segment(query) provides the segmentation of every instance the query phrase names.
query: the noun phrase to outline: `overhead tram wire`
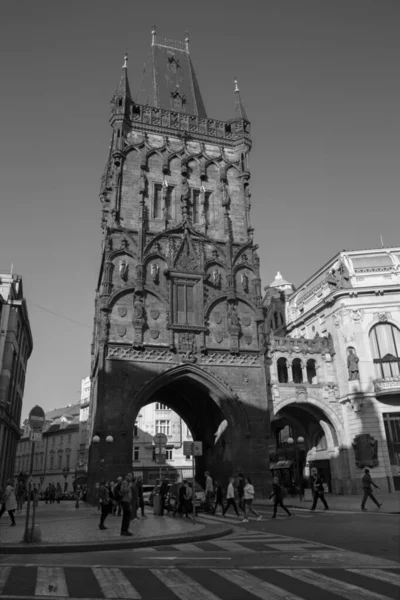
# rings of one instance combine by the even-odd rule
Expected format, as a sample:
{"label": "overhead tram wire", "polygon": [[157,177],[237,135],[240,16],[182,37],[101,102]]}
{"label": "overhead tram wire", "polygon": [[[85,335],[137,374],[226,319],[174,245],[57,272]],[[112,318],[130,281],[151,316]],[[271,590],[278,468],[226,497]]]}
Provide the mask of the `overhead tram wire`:
{"label": "overhead tram wire", "polygon": [[65,320],[85,328],[92,329],[92,327],[86,324],[81,323],[75,320],[55,312],[40,305],[31,300],[30,300],[28,304],[30,304],[39,308],[44,311],[64,320]]}

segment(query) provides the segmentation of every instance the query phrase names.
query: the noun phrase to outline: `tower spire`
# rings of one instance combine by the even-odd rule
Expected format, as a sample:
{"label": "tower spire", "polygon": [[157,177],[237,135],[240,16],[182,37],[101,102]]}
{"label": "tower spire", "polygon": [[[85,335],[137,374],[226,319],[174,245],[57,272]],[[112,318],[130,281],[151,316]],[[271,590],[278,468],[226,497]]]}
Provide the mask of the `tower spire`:
{"label": "tower spire", "polygon": [[240,91],[237,78],[236,77],[234,81],[235,89],[234,87],[235,99],[235,118],[236,118],[248,121],[247,115],[245,110],[243,106],[240,94]]}
{"label": "tower spire", "polygon": [[119,82],[112,100],[113,101],[116,99],[131,99],[131,94],[128,77],[128,53],[126,52],[124,56],[124,62],[122,66],[122,73]]}

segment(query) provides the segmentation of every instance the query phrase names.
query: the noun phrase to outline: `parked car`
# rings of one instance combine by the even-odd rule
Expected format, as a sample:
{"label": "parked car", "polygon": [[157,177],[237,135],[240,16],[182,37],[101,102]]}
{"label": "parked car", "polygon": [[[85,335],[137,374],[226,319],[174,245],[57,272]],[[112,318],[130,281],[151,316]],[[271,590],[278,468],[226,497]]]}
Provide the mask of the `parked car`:
{"label": "parked car", "polygon": [[155,486],[151,485],[144,484],[143,487],[143,496],[144,504],[147,505],[152,505],[150,501],[150,496],[152,495],[154,487]]}

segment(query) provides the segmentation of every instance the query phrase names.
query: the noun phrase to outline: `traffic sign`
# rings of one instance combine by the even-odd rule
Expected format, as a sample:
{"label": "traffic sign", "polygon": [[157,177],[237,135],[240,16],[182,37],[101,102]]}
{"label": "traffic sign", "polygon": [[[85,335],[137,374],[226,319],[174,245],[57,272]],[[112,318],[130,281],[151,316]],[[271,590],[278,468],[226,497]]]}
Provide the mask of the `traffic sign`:
{"label": "traffic sign", "polygon": [[41,442],[42,440],[42,432],[35,431],[31,431],[30,434],[30,441],[33,442]]}
{"label": "traffic sign", "polygon": [[166,445],[168,441],[168,436],[162,433],[157,433],[154,437],[154,443],[160,446]]}
{"label": "traffic sign", "polygon": [[36,405],[36,406],[32,408],[29,414],[28,419],[28,423],[32,430],[37,431],[42,431],[45,421],[45,415],[44,411],[41,407]]}
{"label": "traffic sign", "polygon": [[187,442],[183,442],[183,454],[186,456],[202,456],[202,442],[200,441],[191,442],[189,441],[185,441]]}

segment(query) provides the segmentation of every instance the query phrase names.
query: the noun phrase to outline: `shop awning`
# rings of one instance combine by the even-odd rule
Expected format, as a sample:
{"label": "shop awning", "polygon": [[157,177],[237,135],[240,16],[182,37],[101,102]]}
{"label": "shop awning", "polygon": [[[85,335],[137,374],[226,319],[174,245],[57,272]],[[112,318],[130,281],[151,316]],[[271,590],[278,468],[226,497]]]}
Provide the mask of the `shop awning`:
{"label": "shop awning", "polygon": [[270,465],[270,470],[287,469],[291,467],[293,463],[293,460],[288,460],[284,461],[279,461],[276,463],[272,465]]}

